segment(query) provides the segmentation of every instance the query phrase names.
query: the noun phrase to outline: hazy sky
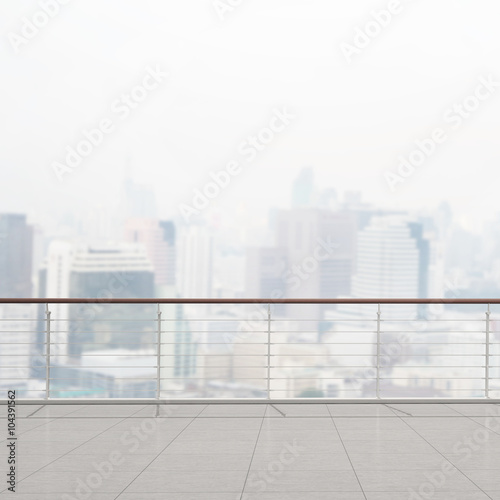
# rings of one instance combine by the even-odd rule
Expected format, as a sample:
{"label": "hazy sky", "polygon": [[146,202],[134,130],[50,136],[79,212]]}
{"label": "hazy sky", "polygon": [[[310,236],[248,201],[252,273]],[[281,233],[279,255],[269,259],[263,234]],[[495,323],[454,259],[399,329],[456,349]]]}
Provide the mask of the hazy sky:
{"label": "hazy sky", "polygon": [[[500,210],[499,184],[500,86],[455,130],[445,118],[448,109],[475,93],[480,77],[500,80],[499,0],[413,0],[399,4],[389,23],[348,63],[340,44],[351,43],[376,12],[398,1],[280,0],[244,0],[221,20],[211,0],[69,0],[29,41],[19,43],[24,24],[42,11],[38,1],[0,0],[0,92],[1,108],[0,133],[0,211],[24,211],[41,221],[49,213],[116,204],[118,190],[128,163],[134,180],[155,186],[162,217],[178,214],[178,203],[190,203],[195,188],[203,188],[209,179],[209,172],[223,169],[229,161],[237,161],[243,169],[211,205],[224,210],[261,213],[271,205],[288,206],[292,179],[303,166],[315,166],[319,185],[362,191],[367,199],[391,207],[429,207],[446,198],[470,227],[486,212]],[[417,171],[392,193],[383,175],[389,170],[397,172],[398,156],[411,154],[415,140],[429,138],[436,127],[444,128],[447,138]],[[51,168],[54,161],[64,162],[66,146],[75,147],[83,137],[83,130],[95,128],[105,118],[115,126],[99,146],[60,182]],[[242,142],[268,125],[276,109],[285,109],[296,117],[250,162],[238,150]],[[124,120],[115,102],[144,80],[148,67],[168,71],[169,77],[152,90]]]}

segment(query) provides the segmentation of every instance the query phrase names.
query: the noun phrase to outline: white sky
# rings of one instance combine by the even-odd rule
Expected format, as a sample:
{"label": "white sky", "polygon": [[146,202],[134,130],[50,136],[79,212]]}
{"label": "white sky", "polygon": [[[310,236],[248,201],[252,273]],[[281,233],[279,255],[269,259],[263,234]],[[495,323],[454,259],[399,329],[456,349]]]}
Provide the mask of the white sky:
{"label": "white sky", "polygon": [[[474,92],[479,76],[496,75],[500,81],[499,0],[412,0],[349,66],[340,49],[341,42],[352,42],[356,27],[364,27],[372,11],[386,8],[388,1],[349,0],[245,0],[221,22],[210,0],[72,0],[16,54],[8,39],[9,33],[20,33],[24,16],[31,18],[40,8],[36,1],[0,0],[0,170],[0,211],[26,211],[35,219],[50,213],[97,205],[113,207],[128,159],[132,158],[133,179],[155,186],[162,217],[178,215],[178,204],[191,201],[193,189],[204,187],[210,171],[222,169],[229,160],[241,159],[237,147],[246,137],[267,125],[274,108],[286,107],[298,117],[252,164],[241,161],[245,169],[215,201],[221,210],[263,211],[272,205],[288,206],[291,180],[303,166],[314,166],[320,186],[362,191],[368,200],[390,207],[431,207],[445,198],[471,228],[486,214],[500,209],[498,181],[500,88],[438,150],[395,194],[390,191],[383,176],[388,169],[395,170],[398,156],[409,154],[416,139],[428,137],[434,128],[442,125],[445,110]],[[50,164],[64,159],[65,146],[78,144],[83,128],[93,128],[104,117],[113,117],[118,129],[61,184],[54,175]],[[111,111],[111,103],[140,82],[149,64],[170,71],[170,80],[151,93],[123,124]]]}

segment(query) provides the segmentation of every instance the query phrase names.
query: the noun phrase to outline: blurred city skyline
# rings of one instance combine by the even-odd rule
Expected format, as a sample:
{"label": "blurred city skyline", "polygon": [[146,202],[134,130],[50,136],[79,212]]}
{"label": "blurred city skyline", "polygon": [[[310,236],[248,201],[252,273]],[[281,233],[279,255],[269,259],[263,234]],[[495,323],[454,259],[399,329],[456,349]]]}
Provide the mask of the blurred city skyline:
{"label": "blurred city skyline", "polygon": [[[237,298],[242,297],[271,298],[294,297],[298,298],[375,297],[397,298],[486,297],[500,294],[499,222],[491,222],[485,234],[475,234],[464,229],[457,221],[449,204],[443,203],[434,210],[409,211],[383,208],[365,201],[360,192],[352,191],[341,193],[316,181],[314,168],[306,167],[300,171],[289,187],[289,208],[272,208],[260,219],[243,212],[235,213],[230,217],[210,209],[201,209],[186,220],[182,217],[160,218],[152,188],[127,179],[121,187],[120,203],[113,212],[97,208],[77,214],[64,213],[56,227],[33,224],[25,214],[0,214],[1,231],[0,264],[6,277],[3,283],[2,296],[82,297],[95,295],[100,289],[101,277],[84,292],[65,288],[43,287],[42,270],[69,278],[76,261],[88,259],[100,252],[112,271],[115,259],[118,272],[128,272],[127,264],[119,268],[119,262],[135,251],[144,261],[142,270],[151,273],[150,286],[134,292],[131,297]],[[67,262],[66,268],[51,268],[51,263],[62,259]]]}

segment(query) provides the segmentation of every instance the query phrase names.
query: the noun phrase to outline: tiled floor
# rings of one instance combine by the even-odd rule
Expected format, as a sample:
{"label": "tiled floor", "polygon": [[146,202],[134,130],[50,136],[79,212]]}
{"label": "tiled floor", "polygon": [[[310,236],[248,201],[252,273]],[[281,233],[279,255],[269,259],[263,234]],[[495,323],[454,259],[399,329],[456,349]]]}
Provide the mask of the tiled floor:
{"label": "tiled floor", "polygon": [[[182,500],[418,500],[431,498],[437,500],[500,500],[500,406],[483,404],[381,404],[287,405],[195,405],[17,406],[17,495],[7,491],[6,479],[1,482],[0,498],[40,500],[161,500],[167,499]],[[0,469],[4,478],[7,471],[7,444],[5,439],[1,446]],[[0,406],[0,414],[4,419],[4,437],[7,433],[6,408]]]}

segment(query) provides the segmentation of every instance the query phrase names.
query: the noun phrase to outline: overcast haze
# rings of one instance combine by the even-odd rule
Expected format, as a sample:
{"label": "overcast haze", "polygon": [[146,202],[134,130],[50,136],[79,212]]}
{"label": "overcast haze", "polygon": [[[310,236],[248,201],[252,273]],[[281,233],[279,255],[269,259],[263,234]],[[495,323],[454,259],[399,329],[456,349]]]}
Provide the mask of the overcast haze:
{"label": "overcast haze", "polygon": [[[388,1],[334,2],[330,0],[246,0],[220,20],[211,0],[154,1],[74,0],[60,7],[60,12],[16,53],[8,35],[21,32],[24,17],[31,18],[40,8],[36,1],[4,0],[0,3],[1,61],[0,167],[2,171],[0,211],[27,212],[34,221],[50,218],[53,214],[95,206],[115,207],[122,178],[127,171],[136,182],[154,185],[161,217],[179,216],[178,203],[190,203],[194,189],[205,186],[210,171],[223,169],[230,160],[240,160],[243,170],[211,205],[224,209],[263,213],[271,206],[289,207],[291,182],[302,167],[313,166],[320,185],[343,190],[361,190],[365,199],[390,208],[416,207],[429,208],[448,199],[462,222],[474,230],[488,212],[500,210],[497,182],[500,96],[494,94],[479,107],[395,193],[390,191],[383,173],[397,168],[397,158],[413,150],[415,140],[429,136],[434,128],[442,126],[444,111],[473,93],[480,77],[500,77],[498,16],[500,12],[498,1],[439,0],[402,2],[402,11],[349,65],[340,47],[371,19],[370,11],[386,9]],[[117,127],[89,157],[60,183],[54,174],[51,163],[64,160],[66,146],[74,146],[82,137],[82,130],[92,128],[109,116]],[[242,140],[267,126],[275,108],[285,108],[297,118],[251,163],[237,152]],[[167,71],[170,77],[155,90],[123,122],[111,109],[113,102],[141,82],[149,65]]]}

